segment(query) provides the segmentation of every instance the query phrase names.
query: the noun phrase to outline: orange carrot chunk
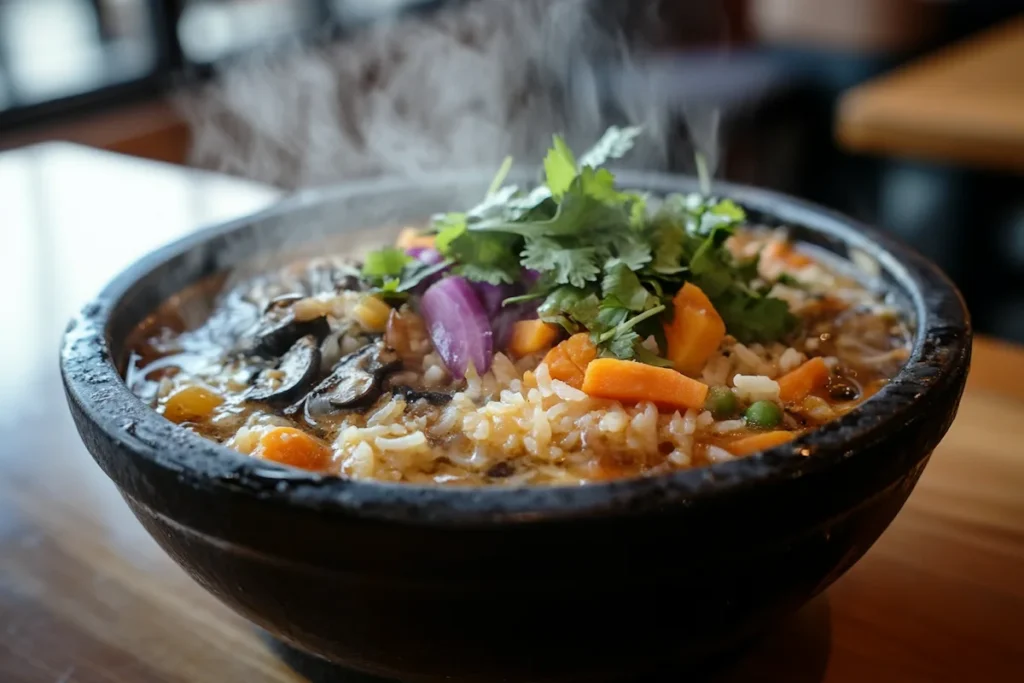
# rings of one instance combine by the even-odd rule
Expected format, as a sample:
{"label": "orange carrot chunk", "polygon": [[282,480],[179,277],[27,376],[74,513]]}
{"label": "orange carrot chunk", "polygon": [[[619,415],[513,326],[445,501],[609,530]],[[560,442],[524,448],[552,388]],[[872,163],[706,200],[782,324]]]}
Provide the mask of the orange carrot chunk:
{"label": "orange carrot chunk", "polygon": [[590,335],[586,333],[579,333],[574,335],[564,342],[565,351],[569,358],[581,372],[584,372],[588,366],[597,356],[597,348],[591,340]]}
{"label": "orange carrot chunk", "polygon": [[675,409],[702,409],[710,387],[673,370],[640,363],[609,358],[601,358],[593,361],[586,368],[582,389],[588,395],[631,403],[650,400],[660,407]]}
{"label": "orange carrot chunk", "polygon": [[419,230],[413,228],[406,228],[401,231],[396,241],[396,246],[402,249],[425,248],[433,248],[435,245],[435,237],[432,235],[422,235]]}
{"label": "orange carrot chunk", "polygon": [[328,445],[316,438],[300,430],[289,427],[278,427],[268,431],[261,437],[253,455],[275,462],[307,470],[322,470],[331,462],[332,452]]}
{"label": "orange carrot chunk", "polygon": [[673,299],[674,315],[673,320],[665,326],[667,345],[667,357],[673,364],[676,370],[688,375],[698,375],[710,357],[715,353],[725,336],[726,328],[723,320],[702,290],[692,283],[686,283]]}
{"label": "orange carrot chunk", "polygon": [[508,349],[514,356],[521,357],[536,353],[550,346],[558,337],[558,328],[540,320],[525,320],[514,323]]}
{"label": "orange carrot chunk", "polygon": [[580,388],[583,384],[585,371],[588,366],[597,356],[597,350],[588,333],[578,333],[551,349],[545,357],[543,362],[548,366],[549,373],[552,378],[562,381],[576,388]]}
{"label": "orange carrot chunk", "polygon": [[791,431],[776,431],[766,432],[738,439],[727,446],[727,450],[736,456],[745,456],[781,445],[794,439],[796,434]]}
{"label": "orange carrot chunk", "polygon": [[763,249],[762,256],[767,260],[780,260],[786,265],[793,268],[802,268],[812,263],[812,261],[808,256],[793,249],[791,244],[784,241],[778,240],[770,243]]}
{"label": "orange carrot chunk", "polygon": [[780,398],[784,403],[788,403],[800,401],[826,382],[830,373],[822,357],[814,357],[803,364],[777,380],[780,391]]}
{"label": "orange carrot chunk", "polygon": [[167,399],[163,407],[163,415],[169,420],[176,423],[190,422],[207,420],[224,401],[223,397],[212,389],[199,385],[190,385],[175,390]]}

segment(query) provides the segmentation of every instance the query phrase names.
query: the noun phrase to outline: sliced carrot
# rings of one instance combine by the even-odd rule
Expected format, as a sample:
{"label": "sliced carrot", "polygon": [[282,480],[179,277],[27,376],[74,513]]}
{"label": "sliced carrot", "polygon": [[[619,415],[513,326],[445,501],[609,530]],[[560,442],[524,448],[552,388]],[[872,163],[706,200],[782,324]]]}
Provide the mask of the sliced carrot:
{"label": "sliced carrot", "polygon": [[801,268],[811,264],[812,260],[807,256],[793,249],[791,244],[785,241],[777,240],[768,244],[763,250],[762,257],[771,260],[775,260],[782,261],[785,265],[795,268]]}
{"label": "sliced carrot", "polygon": [[727,450],[736,456],[745,456],[781,445],[795,439],[796,433],[780,430],[751,435],[737,440],[726,446]]}
{"label": "sliced carrot", "polygon": [[253,455],[264,459],[307,470],[322,470],[331,462],[332,452],[328,445],[316,438],[298,429],[287,427],[278,427],[268,431],[261,437]]}
{"label": "sliced carrot", "polygon": [[514,323],[508,350],[516,356],[521,357],[536,353],[551,346],[558,337],[558,327],[539,320],[525,320]]}
{"label": "sliced carrot", "polygon": [[686,283],[673,299],[674,311],[674,318],[665,328],[667,344],[667,356],[677,371],[690,375],[698,375],[708,360],[718,348],[726,334],[726,326],[711,302],[701,289],[692,283]]}
{"label": "sliced carrot", "polygon": [[590,335],[586,333],[579,333],[572,336],[563,343],[567,355],[580,371],[584,372],[588,366],[597,356],[597,348],[591,340]]}
{"label": "sliced carrot", "polygon": [[591,362],[586,369],[582,390],[589,395],[604,398],[615,399],[626,402],[651,401],[661,407],[676,409],[702,409],[710,387],[673,370],[640,363],[609,358],[600,358]]}
{"label": "sliced carrot", "polygon": [[543,362],[548,366],[549,373],[553,379],[558,379],[578,389],[583,385],[585,369],[597,357],[597,350],[588,333],[578,333],[551,349],[545,357]]}
{"label": "sliced carrot", "polygon": [[814,357],[777,380],[780,392],[780,399],[785,403],[800,401],[826,382],[830,373],[822,357]]}
{"label": "sliced carrot", "polygon": [[433,248],[435,245],[435,237],[432,235],[422,235],[419,230],[413,228],[406,228],[401,231],[396,241],[396,246],[402,249],[425,248]]}

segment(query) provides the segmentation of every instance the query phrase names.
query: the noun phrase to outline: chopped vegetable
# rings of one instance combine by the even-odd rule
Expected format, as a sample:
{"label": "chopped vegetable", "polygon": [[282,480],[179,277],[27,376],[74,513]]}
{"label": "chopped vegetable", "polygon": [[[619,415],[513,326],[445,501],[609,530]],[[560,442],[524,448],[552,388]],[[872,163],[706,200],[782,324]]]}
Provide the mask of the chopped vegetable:
{"label": "chopped vegetable", "polygon": [[745,456],[781,445],[794,439],[797,434],[787,431],[771,431],[744,437],[729,444],[726,449],[735,456]]}
{"label": "chopped vegetable", "polygon": [[785,403],[797,402],[802,400],[816,389],[825,385],[829,378],[830,372],[823,358],[815,357],[807,361],[797,368],[777,380],[780,392],[780,399]]}
{"label": "chopped vegetable", "polygon": [[566,383],[576,388],[582,387],[586,370],[591,363],[597,356],[597,349],[591,340],[589,335],[585,333],[579,333],[562,342],[549,351],[543,361],[548,367],[550,376]]}
{"label": "chopped vegetable", "polygon": [[677,371],[693,376],[700,373],[709,358],[715,353],[726,334],[726,326],[709,299],[700,288],[691,283],[686,283],[673,300],[674,314],[673,320],[664,327],[667,341],[667,356]]}
{"label": "chopped vegetable", "polygon": [[[727,332],[743,342],[774,342],[786,336],[796,323],[785,302],[768,296],[758,278],[757,261],[737,262],[725,243],[746,218],[743,209],[728,199],[718,200],[701,194],[668,196],[651,212],[647,196],[615,187],[615,176],[601,165],[627,153],[641,132],[638,128],[612,128],[579,159],[558,135],[543,162],[544,185],[525,190],[504,184],[512,162],[506,159],[480,204],[468,210],[433,217],[433,245],[442,260],[424,275],[421,264],[414,268],[400,250],[386,249],[367,259],[364,275],[385,301],[400,300],[442,274],[457,275],[475,284],[494,331],[511,338],[512,323],[527,318],[528,309],[502,315],[513,304],[537,302],[540,320],[562,326],[569,334],[588,332],[601,356],[665,366],[696,376]],[[422,235],[403,233],[402,244],[416,250],[427,244]],[[500,313],[495,305],[496,293],[507,289]]]}
{"label": "chopped vegetable", "polygon": [[755,402],[749,406],[745,413],[745,419],[750,426],[761,429],[771,429],[779,425],[782,420],[782,412],[778,405],[770,401],[763,400]]}
{"label": "chopped vegetable", "polygon": [[436,351],[453,377],[463,379],[471,363],[478,373],[484,373],[489,369],[493,356],[493,333],[485,311],[478,297],[467,280],[460,277],[454,276],[442,280],[430,287],[421,298],[420,309]]}
{"label": "chopped vegetable", "polygon": [[411,247],[406,250],[408,255],[420,261],[429,265],[434,265],[444,261],[443,256],[435,249],[431,247]]}
{"label": "chopped vegetable", "polygon": [[586,369],[582,390],[589,395],[628,402],[651,401],[661,407],[672,409],[699,409],[704,406],[709,390],[708,386],[671,369],[657,367],[636,362],[601,357],[591,362]]}
{"label": "chopped vegetable", "polygon": [[738,399],[734,393],[729,387],[723,386],[717,386],[710,389],[704,405],[705,410],[710,411],[716,420],[726,420],[731,418],[737,414],[739,407]]}
{"label": "chopped vegetable", "polygon": [[307,470],[322,470],[332,458],[332,450],[327,444],[301,430],[290,427],[278,427],[268,431],[260,438],[253,455],[271,461]]}
{"label": "chopped vegetable", "polygon": [[414,260],[402,248],[388,247],[368,254],[363,264],[362,273],[364,278],[382,279],[387,278],[396,278],[400,277],[406,265],[410,264]]}
{"label": "chopped vegetable", "polygon": [[515,323],[512,329],[511,340],[508,345],[508,350],[517,357],[521,357],[536,353],[549,347],[557,339],[558,329],[554,326],[539,320],[524,320]]}
{"label": "chopped vegetable", "polygon": [[171,393],[164,406],[163,416],[172,422],[179,423],[209,419],[217,407],[223,403],[224,399],[215,390],[196,384],[180,388]]}
{"label": "chopped vegetable", "polygon": [[354,315],[364,328],[372,332],[383,332],[387,325],[389,317],[393,308],[375,296],[370,295],[362,298],[354,310]]}
{"label": "chopped vegetable", "polygon": [[772,260],[780,260],[788,266],[794,268],[802,268],[812,263],[812,260],[807,256],[793,249],[791,244],[788,242],[777,240],[770,243],[764,248],[762,253],[763,257]]}
{"label": "chopped vegetable", "polygon": [[495,316],[502,310],[505,300],[515,296],[523,290],[519,287],[514,285],[504,284],[499,285],[483,282],[473,282],[472,286],[483,306],[485,311],[491,319]]}
{"label": "chopped vegetable", "polygon": [[423,234],[418,230],[414,228],[406,228],[401,231],[396,241],[396,247],[405,250],[410,250],[416,248],[434,248],[436,239],[434,235]]}

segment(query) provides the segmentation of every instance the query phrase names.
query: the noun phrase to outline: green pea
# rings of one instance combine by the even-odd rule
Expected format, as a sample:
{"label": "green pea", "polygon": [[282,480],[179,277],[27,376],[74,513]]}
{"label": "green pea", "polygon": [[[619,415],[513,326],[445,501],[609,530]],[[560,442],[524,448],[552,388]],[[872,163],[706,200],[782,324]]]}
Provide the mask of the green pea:
{"label": "green pea", "polygon": [[782,420],[782,411],[774,402],[762,400],[754,403],[745,411],[745,418],[749,425],[757,428],[766,429],[770,429],[779,425]]}
{"label": "green pea", "polygon": [[738,412],[738,402],[736,396],[728,387],[720,386],[716,386],[709,390],[705,403],[705,409],[711,412],[716,420],[724,420],[733,417]]}

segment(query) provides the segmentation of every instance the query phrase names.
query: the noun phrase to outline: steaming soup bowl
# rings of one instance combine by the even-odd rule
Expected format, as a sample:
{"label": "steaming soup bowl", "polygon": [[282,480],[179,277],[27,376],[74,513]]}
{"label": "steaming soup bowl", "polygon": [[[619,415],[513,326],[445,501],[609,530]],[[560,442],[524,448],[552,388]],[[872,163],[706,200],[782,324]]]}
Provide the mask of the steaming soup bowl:
{"label": "steaming soup bowl", "polygon": [[[191,284],[282,250],[322,249],[327,236],[345,246],[391,237],[359,226],[408,224],[474,201],[484,193],[487,174],[436,177],[428,182],[379,181],[299,195],[263,213],[194,234],[143,258],[113,281],[68,327],[60,358],[69,405],[87,449],[118,487],[134,514],[170,556],[224,603],[284,642],[349,669],[405,681],[516,681],[603,680],[668,669],[686,669],[762,631],[824,590],[863,555],[900,510],[956,412],[970,361],[971,326],[961,298],[947,278],[919,255],[888,237],[819,207],[759,189],[721,184],[715,191],[742,203],[757,223],[786,225],[805,247],[850,263],[853,253],[867,255],[879,268],[870,284],[884,288],[915,328],[912,357],[895,379],[858,409],[796,441],[747,458],[675,474],[574,487],[448,488],[352,481],[294,470],[239,454],[169,423],[130,393],[122,379],[128,333],[163,301]],[[659,193],[695,189],[690,179],[666,175],[622,173],[622,184]]]}

